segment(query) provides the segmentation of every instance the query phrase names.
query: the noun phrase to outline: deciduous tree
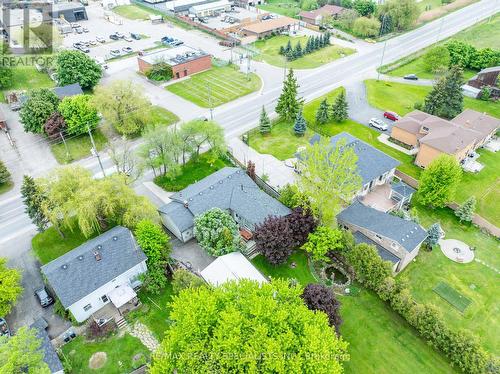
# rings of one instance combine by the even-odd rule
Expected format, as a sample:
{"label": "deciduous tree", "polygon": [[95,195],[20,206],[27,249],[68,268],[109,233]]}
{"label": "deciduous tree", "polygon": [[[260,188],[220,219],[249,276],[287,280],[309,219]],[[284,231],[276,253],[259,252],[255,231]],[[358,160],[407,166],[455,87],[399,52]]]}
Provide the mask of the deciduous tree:
{"label": "deciduous tree", "polygon": [[293,72],[293,69],[289,69],[287,77],[283,83],[283,88],[276,107],[276,111],[282,119],[291,121],[295,119],[299,111],[302,104],[302,99],[297,99],[298,89],[299,86]]}
{"label": "deciduous tree", "polygon": [[0,89],[5,89],[9,88],[12,84],[13,75],[12,72],[12,68],[7,66],[4,66],[0,67]]}
{"label": "deciduous tree", "polygon": [[336,121],[337,122],[342,122],[348,119],[348,105],[344,91],[341,91],[337,97],[336,98],[333,105],[332,106],[332,119]]}
{"label": "deciduous tree", "polygon": [[353,3],[353,9],[355,9],[361,16],[365,16],[365,17],[375,13],[376,9],[376,4],[374,1],[370,0],[354,0]]}
{"label": "deciduous tree", "polygon": [[474,216],[474,213],[476,205],[476,200],[475,196],[471,196],[455,211],[455,215],[459,218],[460,221],[471,222]]}
{"label": "deciduous tree", "polygon": [[461,68],[455,66],[450,69],[447,75],[440,78],[435,84],[433,88],[426,97],[423,110],[427,113],[450,119],[462,112],[463,108],[463,98],[464,100],[462,85],[464,84],[463,75]]}
{"label": "deciduous tree", "polygon": [[43,232],[47,227],[49,221],[44,212],[43,206],[47,198],[40,187],[36,182],[33,177],[28,175],[24,175],[23,179],[23,183],[21,187],[21,194],[23,198],[23,202],[25,205],[25,211],[28,215],[32,221],[35,226],[37,226],[38,231]]}
{"label": "deciduous tree", "polygon": [[360,17],[354,21],[352,31],[357,35],[361,37],[376,37],[379,33],[381,22],[374,18]]}
{"label": "deciduous tree", "polygon": [[433,73],[441,73],[448,69],[450,62],[450,55],[448,49],[444,46],[435,46],[428,50],[423,57],[423,62],[426,70]]}
{"label": "deciduous tree", "polygon": [[318,284],[309,284],[303,289],[302,297],[307,307],[311,310],[324,312],[328,317],[330,326],[334,327],[338,336],[340,336],[340,326],[343,321],[340,314],[340,308],[341,304],[337,299],[330,288],[324,285]]}
{"label": "deciduous tree", "polygon": [[3,357],[0,361],[0,373],[20,374],[22,373],[37,374],[51,374],[48,365],[43,361],[44,355],[41,340],[36,337],[36,330],[23,326],[18,330],[14,336],[10,337],[4,336],[0,337],[0,357]]}
{"label": "deciduous tree", "polygon": [[55,64],[58,83],[61,86],[79,83],[82,88],[92,89],[98,83],[102,76],[102,70],[99,64],[87,55],[79,51],[66,50],[61,52],[57,55]]}
{"label": "deciduous tree", "polygon": [[95,94],[92,102],[99,112],[103,115],[104,119],[116,129],[116,131],[123,135],[131,135],[141,133],[151,117],[150,112],[151,105],[141,86],[134,84],[130,81],[117,80],[106,86],[98,86],[95,90]]}
{"label": "deciduous tree", "polygon": [[3,316],[9,314],[17,299],[23,291],[21,284],[21,275],[20,271],[16,269],[8,268],[6,264],[8,260],[0,257],[0,315]]}
{"label": "deciduous tree", "polygon": [[57,105],[59,104],[59,100],[53,91],[46,89],[36,89],[29,92],[27,101],[23,105],[20,111],[20,119],[26,132],[38,133],[42,133],[44,129],[44,125],[49,117],[57,110]]}
{"label": "deciduous tree", "polygon": [[117,172],[127,176],[127,183],[133,183],[142,175],[143,169],[139,155],[134,151],[132,143],[123,136],[121,139],[110,143],[108,151],[109,156],[116,168]]}
{"label": "deciduous tree", "polygon": [[389,15],[393,26],[396,30],[401,31],[407,30],[411,28],[416,22],[421,12],[416,0],[386,0],[379,8],[379,14],[384,15]]}
{"label": "deciduous tree", "polygon": [[199,244],[208,253],[213,256],[219,256],[242,249],[242,241],[239,232],[238,226],[232,217],[227,212],[217,208],[213,208],[195,217],[194,222],[194,233]]}
{"label": "deciduous tree", "polygon": [[[304,372],[339,374],[343,372],[342,361],[348,359],[347,343],[337,336],[329,325],[327,316],[323,313],[315,313],[308,309],[301,298],[302,289],[284,280],[274,280],[270,283],[259,284],[248,280],[241,280],[237,283],[231,282],[215,288],[202,287],[181,291],[171,305],[170,317],[173,321],[166,333],[159,349],[154,353],[151,374],[157,374],[171,372],[246,372]],[[200,327],[193,330],[192,326]]]}
{"label": "deciduous tree", "polygon": [[54,112],[47,120],[44,125],[44,130],[45,134],[50,138],[48,139],[54,140],[61,139],[61,136],[64,132],[66,128],[66,124],[63,116],[58,112]]}
{"label": "deciduous tree", "polygon": [[66,97],[59,103],[58,108],[59,113],[63,116],[66,124],[66,132],[70,135],[80,135],[86,133],[88,129],[92,130],[96,128],[100,120],[96,109],[91,102],[91,95],[75,95],[77,96]]}
{"label": "deciduous tree", "polygon": [[299,247],[303,245],[308,240],[308,236],[315,230],[318,224],[317,220],[313,216],[308,208],[304,209],[301,207],[295,207],[289,215],[285,217],[289,223],[294,241],[294,247]]}
{"label": "deciduous tree", "polygon": [[172,290],[175,295],[179,294],[183,290],[189,288],[195,288],[207,285],[206,284],[205,281],[200,277],[194,274],[187,270],[182,269],[178,269],[173,272],[172,282]]}
{"label": "deciduous tree", "polygon": [[382,287],[384,280],[392,275],[390,262],[383,260],[378,254],[375,246],[362,243],[360,243],[347,252],[346,256],[350,264],[353,268],[359,281],[371,289],[377,291]]}
{"label": "deciduous tree", "polygon": [[334,224],[336,215],[342,210],[343,206],[348,204],[361,187],[361,178],[357,171],[357,156],[351,147],[346,147],[346,141],[342,138],[333,147],[327,139],[323,139],[313,144],[307,146],[300,156],[301,161],[301,172],[298,184],[302,193],[309,198],[310,206],[314,215],[325,225]]}
{"label": "deciduous tree", "polygon": [[425,205],[432,207],[443,207],[449,202],[453,200],[457,186],[460,182],[462,175],[462,170],[458,162],[453,156],[445,154],[441,154],[430,163],[422,173],[418,193],[420,202]]}
{"label": "deciduous tree", "polygon": [[262,110],[260,115],[259,124],[259,132],[262,134],[267,134],[271,132],[271,122],[267,113],[264,106],[263,105]]}
{"label": "deciduous tree", "polygon": [[253,239],[255,241],[258,252],[262,254],[271,265],[278,265],[286,262],[296,245],[293,232],[292,227],[287,217],[278,217],[272,216],[266,218],[263,222],[255,227]]}
{"label": "deciduous tree", "polygon": [[328,253],[332,251],[341,250],[343,247],[343,235],[341,230],[337,228],[333,228],[329,226],[320,226],[313,232],[309,233],[307,241],[302,247],[308,253],[312,254],[313,258],[317,260],[329,261]]}
{"label": "deciduous tree", "polygon": [[[224,136],[224,131],[220,125],[213,121],[192,120],[181,125],[179,132],[183,141],[189,145],[187,149],[191,149],[191,155],[196,157],[200,155],[201,151],[204,146],[208,147],[216,154],[222,154],[226,152],[227,148]],[[185,155],[183,153],[183,163],[185,159]]]}

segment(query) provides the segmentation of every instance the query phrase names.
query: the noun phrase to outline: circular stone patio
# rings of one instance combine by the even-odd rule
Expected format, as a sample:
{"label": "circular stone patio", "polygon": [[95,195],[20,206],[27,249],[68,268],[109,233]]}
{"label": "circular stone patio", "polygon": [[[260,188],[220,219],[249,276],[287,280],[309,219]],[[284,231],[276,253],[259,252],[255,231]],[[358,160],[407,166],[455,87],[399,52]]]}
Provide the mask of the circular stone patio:
{"label": "circular stone patio", "polygon": [[441,250],[445,256],[454,261],[460,263],[468,263],[474,260],[474,253],[467,244],[461,241],[453,239],[445,239],[447,240],[440,239],[439,243]]}

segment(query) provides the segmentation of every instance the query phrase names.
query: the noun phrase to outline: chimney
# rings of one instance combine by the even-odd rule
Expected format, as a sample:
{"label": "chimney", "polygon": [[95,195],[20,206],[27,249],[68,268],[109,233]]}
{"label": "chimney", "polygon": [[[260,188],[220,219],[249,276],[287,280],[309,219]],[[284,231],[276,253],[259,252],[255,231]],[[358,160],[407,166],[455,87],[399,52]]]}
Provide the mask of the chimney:
{"label": "chimney", "polygon": [[185,208],[188,208],[189,206],[188,201],[186,200],[184,200],[183,204]]}
{"label": "chimney", "polygon": [[96,261],[100,261],[102,258],[100,253],[96,250],[95,252],[94,250],[94,256],[96,260]]}

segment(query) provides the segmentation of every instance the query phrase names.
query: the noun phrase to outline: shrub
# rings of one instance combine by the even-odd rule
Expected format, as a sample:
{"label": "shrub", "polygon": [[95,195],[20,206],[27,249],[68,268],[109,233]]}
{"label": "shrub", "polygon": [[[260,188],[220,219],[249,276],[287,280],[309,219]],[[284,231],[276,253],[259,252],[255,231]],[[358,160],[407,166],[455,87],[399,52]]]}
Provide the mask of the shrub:
{"label": "shrub", "polygon": [[9,182],[11,177],[10,173],[1,160],[0,163],[0,185],[5,184]]}
{"label": "shrub", "polygon": [[364,17],[360,17],[354,21],[353,28],[353,32],[357,35],[361,37],[374,37],[378,35],[380,28],[380,23],[377,19]]}
{"label": "shrub", "polygon": [[63,117],[66,124],[66,132],[71,135],[80,135],[86,133],[90,127],[91,130],[95,129],[100,120],[96,108],[91,103],[91,95],[78,95],[70,97],[65,97],[58,106],[58,110]]}
{"label": "shrub", "polygon": [[38,133],[42,133],[44,125],[49,117],[56,111],[59,100],[55,93],[48,89],[37,89],[29,92],[27,101],[23,105],[20,111],[20,119],[26,132]]}
{"label": "shrub", "polygon": [[200,287],[206,285],[205,281],[203,279],[187,270],[181,269],[176,269],[173,274],[172,282],[173,294],[179,294],[179,292],[187,288],[195,288]]}
{"label": "shrub", "polygon": [[340,313],[340,302],[335,297],[331,289],[321,284],[308,284],[304,289],[302,295],[303,300],[310,310],[318,310],[324,312],[328,317],[330,326],[335,328],[337,335],[340,335],[340,326],[342,323],[342,319]]}
{"label": "shrub", "polygon": [[314,259],[326,261],[329,260],[328,253],[343,248],[343,235],[341,230],[337,228],[332,228],[328,226],[319,226],[313,233],[309,233],[307,242],[302,247],[306,252],[311,253]]}
{"label": "shrub", "polygon": [[254,239],[256,243],[257,250],[263,255],[270,264],[277,265],[285,263],[295,247],[294,233],[293,232],[290,223],[286,217],[278,217],[272,216],[265,219],[264,222],[256,226],[254,232]]}
{"label": "shrub", "polygon": [[66,129],[66,124],[63,116],[59,112],[55,112],[46,120],[44,127],[44,131],[47,136],[52,140],[60,139],[61,135]]}
{"label": "shrub", "polygon": [[151,69],[147,70],[145,74],[148,79],[155,81],[167,81],[171,79],[172,79],[173,75],[172,67],[166,63],[165,62],[162,62],[155,64]]}

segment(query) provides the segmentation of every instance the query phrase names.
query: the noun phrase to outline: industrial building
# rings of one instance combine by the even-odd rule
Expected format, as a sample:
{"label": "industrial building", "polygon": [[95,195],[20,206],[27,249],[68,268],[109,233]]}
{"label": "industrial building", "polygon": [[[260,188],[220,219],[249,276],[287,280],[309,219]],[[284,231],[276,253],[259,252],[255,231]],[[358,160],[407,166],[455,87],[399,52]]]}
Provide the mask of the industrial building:
{"label": "industrial building", "polygon": [[88,18],[85,7],[81,3],[71,2],[61,3],[53,4],[52,8],[49,12],[49,14],[53,19],[57,19],[62,18],[69,22],[76,22],[81,21],[89,19]]}
{"label": "industrial building", "polygon": [[173,48],[167,49],[157,51],[138,57],[139,72],[144,73],[150,69],[156,64],[161,63],[166,63],[172,67],[173,79],[178,79],[193,74],[210,69],[211,67],[211,55],[210,55],[203,51],[192,48],[188,46],[181,46]]}
{"label": "industrial building", "polygon": [[208,17],[215,16],[223,12],[230,11],[234,5],[227,0],[218,0],[220,1],[210,2],[205,4],[195,5],[189,8],[189,14],[193,15],[199,18],[204,17]]}

